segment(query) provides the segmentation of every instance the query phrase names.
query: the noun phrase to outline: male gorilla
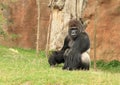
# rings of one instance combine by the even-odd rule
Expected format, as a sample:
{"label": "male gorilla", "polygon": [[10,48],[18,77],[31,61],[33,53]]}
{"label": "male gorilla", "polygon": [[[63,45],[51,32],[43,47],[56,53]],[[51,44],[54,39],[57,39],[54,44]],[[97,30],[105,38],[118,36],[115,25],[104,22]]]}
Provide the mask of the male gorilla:
{"label": "male gorilla", "polygon": [[[69,23],[69,27],[68,34],[65,39],[64,42],[63,48],[59,51],[54,51],[50,56],[48,61],[51,66],[53,66],[60,63],[64,63],[63,69],[71,70],[82,69],[89,70],[90,62],[90,60],[89,55],[88,55],[85,53],[90,47],[90,42],[89,37],[85,31],[84,30],[82,23],[79,22],[81,21],[75,20],[71,20]],[[87,56],[85,56],[86,54]]]}
{"label": "male gorilla", "polygon": [[57,64],[64,63],[64,56],[63,58],[64,51],[62,50],[58,51],[53,51],[49,58],[48,63],[49,61],[50,66],[55,66]]}

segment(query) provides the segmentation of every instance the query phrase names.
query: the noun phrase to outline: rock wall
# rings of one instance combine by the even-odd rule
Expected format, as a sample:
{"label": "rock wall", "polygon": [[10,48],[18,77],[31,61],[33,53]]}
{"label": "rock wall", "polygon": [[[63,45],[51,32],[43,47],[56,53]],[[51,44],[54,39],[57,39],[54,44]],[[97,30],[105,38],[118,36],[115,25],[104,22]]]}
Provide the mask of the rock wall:
{"label": "rock wall", "polygon": [[[5,25],[1,27],[4,29],[6,29],[7,35],[7,39],[2,39],[0,42],[0,44],[11,46],[14,46],[21,47],[29,49],[30,48],[35,48],[36,46],[36,36],[37,20],[37,9],[36,0],[14,0],[16,1],[8,0],[1,0],[0,3],[1,13],[6,20],[8,20],[3,24]],[[47,31],[49,19],[49,12],[47,4],[48,6],[48,0],[41,0],[40,4],[41,8],[41,16],[40,20],[41,18],[40,26],[41,24],[40,31],[40,49],[45,49],[45,47],[47,36]]]}
{"label": "rock wall", "polygon": [[[114,59],[119,60],[120,60],[120,49],[119,51],[120,43],[120,32],[119,34],[120,30],[120,0],[98,0],[99,2],[98,1],[97,12],[97,59],[100,59],[109,60],[109,61]],[[94,19],[95,11],[94,13],[95,5],[95,0],[89,0],[87,6],[86,11],[85,9],[84,17],[88,18],[89,20],[90,18],[90,22],[87,28],[87,33],[88,31],[91,41],[91,58],[93,58],[93,48],[94,34],[93,36],[94,32]]]}
{"label": "rock wall", "polygon": [[5,40],[1,42],[0,43],[6,45],[10,46],[14,46],[28,48],[33,48],[35,47],[36,33],[36,27],[37,15],[36,2],[32,0],[18,0],[14,1],[8,0],[9,1],[5,0],[0,2],[3,6],[1,6],[3,16],[5,17],[6,21],[4,24],[3,30],[4,29],[6,29],[7,35]]}

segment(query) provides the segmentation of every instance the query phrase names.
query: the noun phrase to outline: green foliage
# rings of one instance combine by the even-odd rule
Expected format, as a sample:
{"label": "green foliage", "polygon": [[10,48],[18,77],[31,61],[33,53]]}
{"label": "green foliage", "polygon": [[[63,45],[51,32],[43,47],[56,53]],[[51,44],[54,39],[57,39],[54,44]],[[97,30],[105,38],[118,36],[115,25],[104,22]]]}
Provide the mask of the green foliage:
{"label": "green foliage", "polygon": [[2,28],[0,24],[0,35],[3,35],[5,39],[6,36],[6,33]]}
{"label": "green foliage", "polygon": [[12,33],[10,36],[11,36],[11,40],[12,38],[13,40],[18,38],[20,36],[17,34]]}
{"label": "green foliage", "polygon": [[2,3],[4,2],[0,3],[0,8],[4,9],[8,9],[8,7],[7,3]]}
{"label": "green foliage", "polygon": [[12,2],[17,2],[19,0],[9,0]]}
{"label": "green foliage", "polygon": [[0,28],[0,35],[4,35],[4,32],[2,28]]}
{"label": "green foliage", "polygon": [[[110,61],[111,62],[106,62],[103,60],[99,60],[98,62],[97,60],[96,66],[97,64],[97,68],[105,71],[114,72],[119,72],[120,74],[120,62],[116,60]],[[93,61],[92,63],[92,69],[93,67]]]}
{"label": "green foliage", "polygon": [[[47,59],[45,56],[45,52],[41,51],[39,57],[36,56],[36,51],[31,49],[28,50],[20,48],[10,48],[2,46],[0,46],[0,85],[120,85],[120,73],[113,73],[101,71],[94,71],[91,67],[90,71],[69,71],[63,70],[61,69],[63,65],[60,65],[54,68],[50,68],[49,64],[48,63]],[[114,63],[114,67],[115,66],[118,64]],[[113,66],[113,61],[112,64]],[[111,66],[111,63],[110,64]]]}
{"label": "green foliage", "polygon": [[[0,14],[0,35],[5,35],[5,33],[2,27],[3,27],[4,24],[6,20],[3,16],[1,12]],[[1,9],[1,5],[0,3],[0,7]]]}

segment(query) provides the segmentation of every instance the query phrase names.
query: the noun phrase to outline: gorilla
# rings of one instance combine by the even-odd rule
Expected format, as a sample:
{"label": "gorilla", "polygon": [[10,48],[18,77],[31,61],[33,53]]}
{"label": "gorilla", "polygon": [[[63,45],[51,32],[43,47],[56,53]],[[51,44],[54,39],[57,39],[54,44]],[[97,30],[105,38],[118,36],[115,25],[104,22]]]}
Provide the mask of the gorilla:
{"label": "gorilla", "polygon": [[50,66],[54,67],[56,64],[64,63],[64,58],[63,57],[64,51],[62,50],[60,51],[53,51],[49,58],[48,63],[49,61]]}
{"label": "gorilla", "polygon": [[89,50],[85,51],[87,52],[82,53],[81,58],[81,69],[85,70],[89,70],[91,62],[89,54]]}
{"label": "gorilla", "polygon": [[64,65],[62,69],[73,70],[82,69],[89,70],[90,64],[90,58],[88,53],[87,52],[90,47],[90,42],[88,34],[84,31],[84,29],[83,22],[80,20],[78,20],[74,19],[76,20],[71,20],[69,23],[69,27],[68,34],[65,38],[63,47],[62,48],[60,51],[53,51],[49,58],[48,63],[49,61],[50,66],[55,66],[57,64],[64,63]]}

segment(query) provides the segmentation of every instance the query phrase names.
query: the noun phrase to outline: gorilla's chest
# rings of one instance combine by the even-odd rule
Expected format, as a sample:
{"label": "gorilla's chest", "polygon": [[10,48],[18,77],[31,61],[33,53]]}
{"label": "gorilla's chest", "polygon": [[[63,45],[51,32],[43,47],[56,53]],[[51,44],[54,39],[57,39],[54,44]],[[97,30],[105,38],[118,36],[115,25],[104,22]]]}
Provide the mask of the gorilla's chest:
{"label": "gorilla's chest", "polygon": [[73,46],[74,42],[75,41],[71,40],[68,45],[70,48]]}

